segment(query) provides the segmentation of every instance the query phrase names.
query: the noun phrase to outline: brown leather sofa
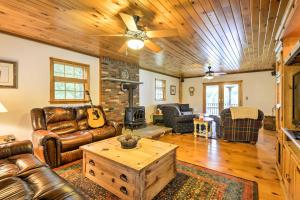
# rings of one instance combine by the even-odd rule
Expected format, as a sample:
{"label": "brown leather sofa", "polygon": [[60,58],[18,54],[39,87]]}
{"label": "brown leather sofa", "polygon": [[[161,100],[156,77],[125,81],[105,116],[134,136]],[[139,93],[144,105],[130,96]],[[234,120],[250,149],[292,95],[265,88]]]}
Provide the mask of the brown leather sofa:
{"label": "brown leather sofa", "polygon": [[[90,106],[81,106],[79,107],[55,107],[35,108],[31,110],[31,116],[33,131],[33,142],[35,155],[46,162],[49,166],[53,168],[82,158],[82,152],[79,147],[86,144],[116,136],[121,134],[122,130],[122,125],[112,121],[105,120],[105,124],[102,128],[92,129],[88,126],[87,119],[87,108]],[[101,105],[96,107],[103,111]]]}
{"label": "brown leather sofa", "polygon": [[28,200],[33,199],[42,199],[46,200],[50,199],[63,200],[79,200],[84,199],[73,187],[51,170],[48,166],[37,159],[32,153],[32,143],[29,141],[22,141],[10,143],[0,145],[0,199],[12,199],[10,200],[24,199]]}

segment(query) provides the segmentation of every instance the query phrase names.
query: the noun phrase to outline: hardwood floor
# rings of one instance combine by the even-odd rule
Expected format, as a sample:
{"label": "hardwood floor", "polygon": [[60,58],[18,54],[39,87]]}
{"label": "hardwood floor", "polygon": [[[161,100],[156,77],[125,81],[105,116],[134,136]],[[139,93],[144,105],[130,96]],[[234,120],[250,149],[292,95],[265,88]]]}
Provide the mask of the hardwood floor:
{"label": "hardwood floor", "polygon": [[259,199],[268,200],[278,200],[284,199],[283,191],[282,191],[275,167],[275,143],[276,141],[275,132],[267,131],[262,131],[259,135],[259,139],[256,145],[241,143],[230,143],[219,140],[210,139],[207,141],[201,137],[194,138],[193,134],[174,135],[166,135],[160,138],[160,141],[163,141],[179,145],[177,152],[177,159],[180,160],[212,169],[221,172],[251,180],[256,181],[259,187]]}

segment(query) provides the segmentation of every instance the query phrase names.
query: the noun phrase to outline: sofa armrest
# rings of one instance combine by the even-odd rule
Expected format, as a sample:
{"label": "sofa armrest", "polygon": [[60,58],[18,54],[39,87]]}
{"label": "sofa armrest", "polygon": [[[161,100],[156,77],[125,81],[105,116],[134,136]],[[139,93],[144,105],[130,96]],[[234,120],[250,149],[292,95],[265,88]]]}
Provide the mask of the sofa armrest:
{"label": "sofa armrest", "polygon": [[31,141],[27,140],[23,141],[18,141],[10,143],[2,144],[0,146],[0,159],[3,159],[14,155],[30,153],[30,155],[33,151],[32,152],[33,147]]}
{"label": "sofa armrest", "polygon": [[182,123],[189,122],[193,122],[193,119],[197,117],[196,115],[184,115],[176,117],[175,118],[176,123]]}
{"label": "sofa armrest", "polygon": [[123,125],[122,124],[115,121],[109,120],[107,121],[107,125],[112,126],[116,129],[116,136],[123,134],[122,133]]}
{"label": "sofa armrest", "polygon": [[57,134],[47,130],[38,130],[33,132],[32,136],[33,140],[34,151],[35,155],[45,162],[52,168],[60,166],[61,160],[60,154],[61,152],[61,142],[59,137]]}

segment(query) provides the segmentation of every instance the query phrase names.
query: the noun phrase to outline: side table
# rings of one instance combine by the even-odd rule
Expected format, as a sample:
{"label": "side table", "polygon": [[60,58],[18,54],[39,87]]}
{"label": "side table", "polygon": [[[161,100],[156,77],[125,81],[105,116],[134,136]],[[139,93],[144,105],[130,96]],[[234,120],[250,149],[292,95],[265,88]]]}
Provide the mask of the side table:
{"label": "side table", "polygon": [[163,123],[163,114],[152,114],[153,122],[154,125],[158,123]]}
{"label": "side table", "polygon": [[[200,120],[199,118],[194,118],[193,123],[194,121],[194,137],[197,137],[198,135],[200,136],[204,136],[207,140],[210,135],[211,137],[211,128],[209,128],[209,125],[212,123],[213,119],[213,118],[208,117],[204,117],[204,118]],[[197,132],[197,125],[199,125],[199,132]],[[202,125],[203,126],[206,128],[203,130],[201,130]]]}

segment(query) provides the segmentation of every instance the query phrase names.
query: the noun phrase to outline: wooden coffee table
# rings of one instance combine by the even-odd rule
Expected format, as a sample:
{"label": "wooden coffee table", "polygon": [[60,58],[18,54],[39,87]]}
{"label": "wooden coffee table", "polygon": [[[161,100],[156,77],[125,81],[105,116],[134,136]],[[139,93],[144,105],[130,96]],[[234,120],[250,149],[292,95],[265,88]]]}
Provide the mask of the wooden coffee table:
{"label": "wooden coffee table", "polygon": [[140,140],[137,147],[133,149],[122,149],[121,146],[116,137],[112,138],[90,144],[80,147],[83,151],[83,175],[122,199],[150,200],[164,188],[176,175],[176,150],[178,146],[154,140],[143,138]]}

